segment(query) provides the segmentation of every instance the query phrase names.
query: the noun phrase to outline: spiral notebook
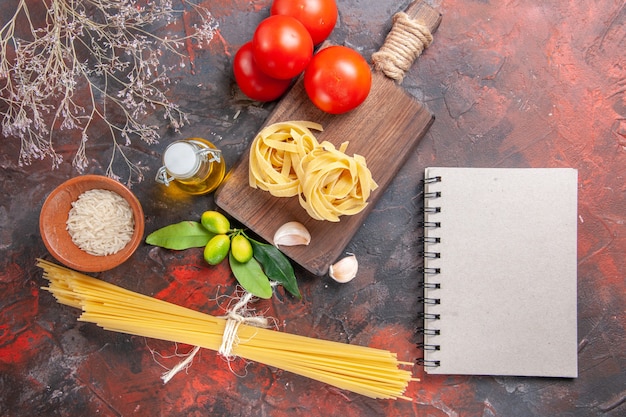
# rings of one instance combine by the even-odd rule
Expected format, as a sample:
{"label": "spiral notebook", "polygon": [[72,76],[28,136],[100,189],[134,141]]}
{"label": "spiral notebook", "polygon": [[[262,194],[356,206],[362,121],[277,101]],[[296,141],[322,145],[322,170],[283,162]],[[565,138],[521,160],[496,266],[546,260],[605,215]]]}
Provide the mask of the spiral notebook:
{"label": "spiral notebook", "polygon": [[432,167],[425,170],[424,191],[424,265],[423,357],[421,361],[429,374],[502,375],[518,376],[577,377],[577,170],[566,168],[455,168]]}

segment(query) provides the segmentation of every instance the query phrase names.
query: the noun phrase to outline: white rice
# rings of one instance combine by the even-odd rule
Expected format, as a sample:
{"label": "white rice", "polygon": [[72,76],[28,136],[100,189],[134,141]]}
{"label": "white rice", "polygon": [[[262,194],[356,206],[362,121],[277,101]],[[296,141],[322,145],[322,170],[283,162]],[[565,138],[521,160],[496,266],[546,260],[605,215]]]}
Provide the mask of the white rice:
{"label": "white rice", "polygon": [[67,223],[67,229],[74,243],[81,249],[94,256],[104,256],[114,254],[122,250],[131,239],[134,231],[134,219],[132,210],[127,201],[118,194],[108,190],[96,189],[83,192],[73,204],[69,212]]}

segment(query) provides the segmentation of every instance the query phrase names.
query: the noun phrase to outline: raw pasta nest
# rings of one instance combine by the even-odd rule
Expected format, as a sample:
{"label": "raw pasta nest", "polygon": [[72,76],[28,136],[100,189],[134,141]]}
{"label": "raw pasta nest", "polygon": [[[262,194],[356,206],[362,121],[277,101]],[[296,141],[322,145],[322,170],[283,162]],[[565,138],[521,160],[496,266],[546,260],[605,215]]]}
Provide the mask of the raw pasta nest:
{"label": "raw pasta nest", "polygon": [[317,123],[302,121],[279,123],[268,126],[261,130],[252,143],[249,161],[249,183],[251,187],[264,190],[277,197],[291,197],[298,194],[299,180],[296,170],[304,156],[318,146],[318,142],[310,129],[321,131],[323,127]]}
{"label": "raw pasta nest", "polygon": [[321,145],[305,156],[301,162],[302,178],[307,179],[300,182],[299,201],[310,216],[318,220],[339,221],[339,216],[357,214],[365,208],[371,191],[377,188],[370,171],[367,167],[365,158],[359,155],[349,156],[344,153],[349,142],[344,142],[339,149],[335,148],[332,143],[324,141]]}
{"label": "raw pasta nest", "polygon": [[340,216],[357,214],[367,206],[367,201],[372,191],[378,187],[367,166],[365,158],[359,155],[349,156],[344,153],[349,142],[344,142],[337,150],[332,143],[324,141],[320,145],[310,129],[322,131],[322,126],[312,122],[295,121],[278,123],[265,127],[252,142],[249,163],[249,183],[251,187],[265,190],[278,197],[291,197],[297,195],[302,206],[313,219],[338,222]]}

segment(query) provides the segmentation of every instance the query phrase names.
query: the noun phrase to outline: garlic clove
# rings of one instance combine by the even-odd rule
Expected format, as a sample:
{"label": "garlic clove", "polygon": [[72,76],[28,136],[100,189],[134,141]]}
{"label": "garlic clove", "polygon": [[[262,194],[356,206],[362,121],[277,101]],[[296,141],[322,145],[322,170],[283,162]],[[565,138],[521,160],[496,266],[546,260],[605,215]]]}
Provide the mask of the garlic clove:
{"label": "garlic clove", "polygon": [[350,254],[329,267],[329,274],[331,278],[340,283],[346,283],[352,280],[356,276],[358,269],[358,262],[354,254]]}
{"label": "garlic clove", "polygon": [[308,245],[311,240],[311,235],[304,225],[296,221],[292,221],[284,224],[278,228],[274,235],[273,240],[275,247],[280,245],[285,246]]}

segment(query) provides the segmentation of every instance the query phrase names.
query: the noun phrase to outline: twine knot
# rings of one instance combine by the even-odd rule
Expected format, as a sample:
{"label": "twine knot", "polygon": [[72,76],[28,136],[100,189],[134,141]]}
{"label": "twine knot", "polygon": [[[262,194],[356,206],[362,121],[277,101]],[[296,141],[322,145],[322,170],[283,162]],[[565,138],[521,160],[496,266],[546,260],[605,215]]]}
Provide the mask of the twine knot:
{"label": "twine knot", "polygon": [[400,83],[415,60],[432,42],[433,38],[429,28],[412,19],[405,12],[400,12],[394,15],[392,28],[386,39],[384,44],[379,51],[372,54],[372,58],[375,68],[381,71],[387,76]]}
{"label": "twine knot", "polygon": [[268,322],[266,318],[261,316],[247,316],[245,307],[252,298],[252,294],[246,293],[223,318],[226,318],[226,323],[222,338],[222,342],[218,351],[219,354],[230,360],[232,357],[232,348],[238,343],[237,330],[242,323],[258,327],[268,327]]}
{"label": "twine knot", "polygon": [[[237,334],[237,330],[241,324],[245,324],[257,327],[261,327],[265,328],[270,327],[268,324],[268,319],[262,316],[253,316],[247,315],[248,310],[246,307],[253,297],[251,293],[246,292],[233,307],[229,310],[225,316],[219,317],[227,320],[226,321],[221,344],[217,352],[229,361],[233,359],[232,350],[239,341]],[[165,384],[170,381],[176,374],[190,366],[193,359],[201,347],[195,346],[185,359],[170,370],[164,373],[161,378]]]}

